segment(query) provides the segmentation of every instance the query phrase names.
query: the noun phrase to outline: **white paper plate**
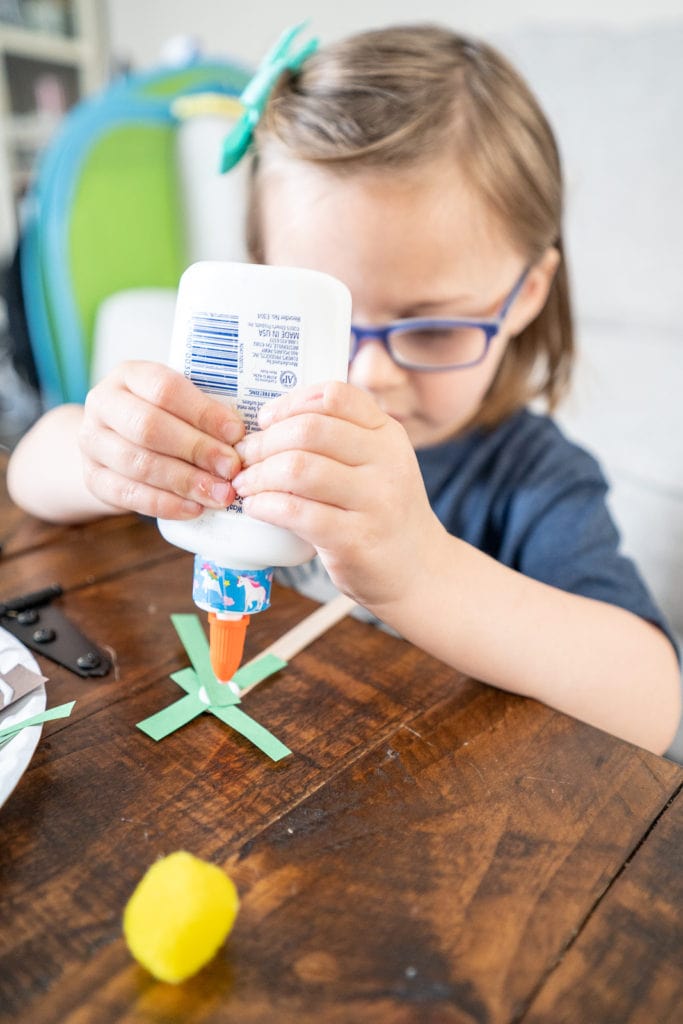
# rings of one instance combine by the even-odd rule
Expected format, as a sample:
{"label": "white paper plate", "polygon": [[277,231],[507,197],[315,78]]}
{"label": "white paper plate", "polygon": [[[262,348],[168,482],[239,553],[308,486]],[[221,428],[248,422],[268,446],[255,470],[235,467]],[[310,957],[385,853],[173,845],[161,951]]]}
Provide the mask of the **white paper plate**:
{"label": "white paper plate", "polygon": [[[24,728],[9,742],[0,748],[0,807],[5,802],[12,792],[29,763],[41,736],[42,726],[37,725]],[[35,672],[42,674],[38,665],[31,652],[12,634],[0,627],[0,672],[7,672],[18,663]],[[46,706],[46,693],[44,684],[41,685],[21,698],[6,711],[1,720],[3,728],[44,711]]]}

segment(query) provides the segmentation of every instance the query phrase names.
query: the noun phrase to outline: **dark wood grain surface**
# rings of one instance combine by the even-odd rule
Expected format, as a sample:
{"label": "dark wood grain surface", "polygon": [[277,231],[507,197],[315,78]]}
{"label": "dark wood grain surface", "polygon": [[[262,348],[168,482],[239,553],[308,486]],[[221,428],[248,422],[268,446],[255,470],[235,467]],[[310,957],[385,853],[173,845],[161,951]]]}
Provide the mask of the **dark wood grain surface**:
{"label": "dark wood grain surface", "polygon": [[[682,1020],[683,773],[678,767],[541,706],[471,681],[401,640],[347,617],[246,698],[244,708],[294,751],[277,765],[209,715],[202,716],[157,745],[134,725],[181,695],[168,675],[188,662],[170,621],[173,612],[191,612],[191,557],[166,545],[150,522],[124,516],[74,528],[48,526],[19,513],[0,492],[0,600],[57,581],[66,589],[59,606],[95,641],[112,649],[116,671],[89,682],[44,659],[49,706],[76,699],[72,717],[45,726],[40,744],[19,785],[0,811],[0,1020],[36,1024],[230,1022],[435,1022],[566,1022],[662,1024]],[[202,972],[179,987],[158,983],[131,959],[121,935],[122,908],[140,877],[155,858],[181,848],[226,867],[238,886],[243,904],[228,943]],[[251,619],[245,656],[252,656],[315,608],[312,601],[276,587],[271,610]]]}

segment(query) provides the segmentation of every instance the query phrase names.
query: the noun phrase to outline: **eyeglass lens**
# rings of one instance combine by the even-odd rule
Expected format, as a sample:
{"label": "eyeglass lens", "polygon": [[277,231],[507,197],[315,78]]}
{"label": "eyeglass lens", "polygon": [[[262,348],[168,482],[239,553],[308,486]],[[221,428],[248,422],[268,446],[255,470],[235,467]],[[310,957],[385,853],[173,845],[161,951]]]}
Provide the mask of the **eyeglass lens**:
{"label": "eyeglass lens", "polygon": [[478,327],[446,327],[432,326],[392,330],[389,335],[389,346],[392,353],[399,361],[421,366],[433,367],[466,365],[482,359],[486,350],[486,332]]}

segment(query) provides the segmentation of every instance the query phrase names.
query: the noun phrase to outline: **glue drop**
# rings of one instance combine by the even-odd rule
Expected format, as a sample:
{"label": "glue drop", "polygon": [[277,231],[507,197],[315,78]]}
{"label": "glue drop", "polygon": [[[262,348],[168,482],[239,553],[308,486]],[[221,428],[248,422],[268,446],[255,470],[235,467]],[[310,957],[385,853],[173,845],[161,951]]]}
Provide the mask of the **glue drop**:
{"label": "glue drop", "polygon": [[[206,392],[239,410],[248,432],[258,430],[257,415],[262,404],[297,387],[329,380],[346,380],[350,339],[351,296],[345,285],[327,274],[305,269],[210,261],[190,265],[180,279],[170,352],[169,363]],[[209,614],[211,661],[215,676],[228,684],[241,661],[248,616],[269,607],[274,566],[296,566],[314,557],[314,548],[290,531],[248,517],[238,498],[224,510],[207,510],[191,521],[158,519],[159,530],[168,542],[194,553],[193,601]]]}

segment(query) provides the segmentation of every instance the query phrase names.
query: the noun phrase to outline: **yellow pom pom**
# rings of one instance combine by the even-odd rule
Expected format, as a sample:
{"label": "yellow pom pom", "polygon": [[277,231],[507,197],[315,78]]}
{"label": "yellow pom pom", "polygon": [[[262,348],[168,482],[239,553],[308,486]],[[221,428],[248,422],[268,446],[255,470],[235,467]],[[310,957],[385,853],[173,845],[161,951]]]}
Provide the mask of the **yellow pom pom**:
{"label": "yellow pom pom", "polygon": [[123,918],[123,930],[130,952],[153,976],[162,981],[179,983],[197,972],[215,955],[232,928],[239,906],[239,898],[235,885],[223,870],[184,851],[177,851],[153,864],[140,881],[125,907]]}

